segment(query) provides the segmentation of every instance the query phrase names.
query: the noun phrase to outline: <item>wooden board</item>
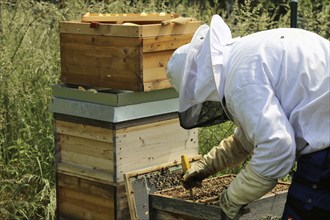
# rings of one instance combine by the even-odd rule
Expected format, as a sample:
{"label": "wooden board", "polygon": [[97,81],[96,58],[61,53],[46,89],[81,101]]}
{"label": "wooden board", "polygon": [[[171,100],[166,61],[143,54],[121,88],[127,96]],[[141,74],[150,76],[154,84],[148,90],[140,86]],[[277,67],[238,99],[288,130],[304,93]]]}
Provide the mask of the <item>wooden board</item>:
{"label": "wooden board", "polygon": [[181,154],[186,154],[190,156],[198,155],[198,129],[186,130],[180,127],[178,118],[163,119],[162,117],[156,118],[151,121],[147,120],[140,120],[139,124],[132,122],[131,127],[128,123],[124,127],[114,124],[90,120],[81,120],[71,121],[60,119],[54,120],[56,149],[56,161],[58,173],[69,174],[94,181],[98,180],[102,182],[112,182],[116,183],[124,181],[123,174],[128,172],[169,162],[175,160],[179,160]]}
{"label": "wooden board", "polygon": [[[157,192],[155,193],[149,193],[149,217],[154,220],[162,219],[203,220],[209,220],[216,219],[221,220],[221,210],[219,206],[214,203],[219,197],[215,197],[198,202],[190,200],[185,200],[162,195]],[[269,216],[274,217],[281,217],[283,212],[286,199],[287,195],[287,191],[274,192],[276,193],[271,192],[267,194],[261,198],[255,201],[250,203],[245,209],[246,211],[241,215],[236,217],[235,219],[248,220],[252,219],[256,220],[260,220],[264,219]]]}
{"label": "wooden board", "polygon": [[170,219],[199,220],[203,219],[208,220],[212,220],[214,219],[221,220],[221,211],[219,207],[211,205],[205,205],[201,203],[198,203],[188,200],[187,201],[173,198],[150,194],[149,197],[149,215],[150,219],[155,220],[165,219],[170,220]]}
{"label": "wooden board", "polygon": [[187,154],[187,156],[194,156],[198,154],[198,129],[186,130],[180,127],[178,118],[156,122],[138,126],[130,127],[123,129],[116,130],[116,137],[117,177],[116,181],[123,181],[123,174],[132,171],[154,166],[176,160],[180,160],[180,154]]}
{"label": "wooden board", "polygon": [[73,176],[66,174],[57,173],[57,214],[59,219],[81,219],[116,220],[125,220],[130,218],[128,208],[127,197],[125,192],[125,188],[123,183],[115,185],[93,181],[78,177]]}
{"label": "wooden board", "polygon": [[[156,186],[152,185],[147,179],[152,174],[161,172],[165,169],[177,170],[181,170],[181,163],[176,160],[174,161],[147,168],[133,171],[132,172],[128,172],[124,174],[125,186],[127,194],[130,214],[132,220],[143,219],[149,219],[149,213],[148,215],[149,207],[148,194],[154,192],[158,190]],[[202,157],[199,155],[189,158],[190,162],[199,160]],[[142,184],[142,188],[137,183],[138,181],[142,181],[140,185]]]}
{"label": "wooden board", "polygon": [[53,94],[52,92],[53,97],[72,100],[80,101],[88,103],[92,103],[109,106],[116,107],[147,103],[157,101],[178,98],[178,92],[173,88],[171,88],[146,92],[135,92],[119,90],[115,90],[104,88],[92,88],[72,85],[64,84],[58,85],[52,85]]}
{"label": "wooden board", "polygon": [[200,21],[192,21],[185,25],[180,25],[173,23],[167,24],[169,25],[153,24],[145,25],[127,26],[119,24],[112,24],[100,23],[97,28],[91,28],[89,23],[82,22],[78,21],[65,21],[60,23],[60,33],[75,34],[79,34],[99,36],[123,37],[138,38],[144,38],[166,36],[176,36],[184,34],[193,34],[197,29],[197,28],[204,23]]}
{"label": "wooden board", "polygon": [[[163,219],[177,219],[188,220],[192,219],[197,220],[210,220],[214,219],[221,220],[221,211],[220,206],[211,205],[207,205],[204,203],[198,203],[188,200],[184,200],[173,198],[171,198],[159,195],[149,194],[149,212],[150,218],[154,220]],[[268,216],[277,217],[281,217],[284,207],[287,195],[287,192],[281,192],[274,195],[268,195],[262,198],[251,203],[246,207],[249,211],[249,212],[235,219],[248,220],[254,219],[255,220],[259,220],[264,219]]]}
{"label": "wooden board", "polygon": [[121,38],[100,36],[84,35],[61,34],[61,81],[65,83],[87,86],[91,86],[118,89],[137,90],[141,90],[143,79],[141,73],[140,61],[141,55],[140,46],[143,42],[139,39],[129,38]]}
{"label": "wooden board", "polygon": [[99,22],[116,23],[121,24],[125,22],[140,23],[159,23],[162,21],[174,18],[179,16],[178,14],[172,13],[143,13],[145,12],[138,14],[118,14],[114,13],[114,14],[91,13],[87,13],[82,16],[82,21],[85,22]]}

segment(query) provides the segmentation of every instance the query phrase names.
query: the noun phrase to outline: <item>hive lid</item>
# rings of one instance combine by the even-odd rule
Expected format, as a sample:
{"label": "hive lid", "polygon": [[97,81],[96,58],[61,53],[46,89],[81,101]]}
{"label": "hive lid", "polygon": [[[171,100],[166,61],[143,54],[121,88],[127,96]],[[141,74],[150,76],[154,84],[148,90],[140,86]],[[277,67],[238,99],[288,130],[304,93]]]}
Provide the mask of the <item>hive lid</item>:
{"label": "hive lid", "polygon": [[85,102],[105,105],[116,106],[122,106],[131,105],[149,102],[169,99],[173,99],[178,98],[178,93],[172,88],[157,90],[146,92],[136,92],[121,90],[116,90],[104,88],[92,88],[70,85],[62,84],[52,86],[53,93],[53,97],[72,100]]}
{"label": "hive lid", "polygon": [[147,13],[143,12],[139,14],[134,14],[128,13],[130,14],[106,13],[94,13],[86,12],[82,17],[81,21],[86,22],[95,22],[114,23],[121,24],[127,22],[137,23],[141,22],[150,23],[159,23],[165,20],[171,19],[179,17],[179,14],[173,13],[167,13],[163,12],[157,13]]}
{"label": "hive lid", "polygon": [[98,14],[86,13],[81,20],[71,21],[64,21],[60,22],[60,33],[81,34],[85,34],[120,37],[135,37],[133,38],[163,36],[183,34],[193,34],[203,22],[190,17],[182,17],[174,13],[169,14],[167,13],[152,13],[148,14],[144,13],[138,14]]}
{"label": "hive lid", "polygon": [[51,112],[61,114],[79,117],[88,119],[92,119],[107,122],[116,123],[145,118],[177,112],[178,106],[178,98],[157,101],[117,107],[113,106],[92,103],[73,100],[53,97],[49,109]]}

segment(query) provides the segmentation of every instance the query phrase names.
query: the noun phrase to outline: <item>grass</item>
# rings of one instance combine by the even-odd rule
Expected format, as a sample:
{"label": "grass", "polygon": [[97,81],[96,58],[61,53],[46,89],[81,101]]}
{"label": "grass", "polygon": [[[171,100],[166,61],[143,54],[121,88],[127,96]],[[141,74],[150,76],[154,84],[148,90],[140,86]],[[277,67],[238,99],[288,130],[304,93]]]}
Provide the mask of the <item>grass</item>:
{"label": "grass", "polygon": [[[244,6],[235,4],[229,17],[227,11],[219,8],[223,2],[215,1],[215,7],[209,7],[208,1],[203,1],[204,10],[200,11],[198,7],[187,1],[154,0],[144,1],[140,0],[132,2],[127,0],[107,1],[67,0],[62,4],[52,4],[47,1],[25,0],[16,1],[12,0],[0,0],[0,144],[0,219],[54,219],[56,203],[55,184],[54,141],[52,116],[48,109],[52,94],[51,86],[59,82],[60,70],[59,32],[58,21],[77,19],[85,12],[102,12],[131,13],[173,11],[208,22],[213,14],[217,13],[226,17],[226,21],[233,31],[234,36],[245,35],[260,30],[278,27],[289,27],[289,13],[285,13],[279,20],[275,20],[271,12],[279,7],[268,1],[267,7],[261,3],[257,4],[248,0]],[[312,4],[310,0],[300,0],[298,25],[304,28],[318,33],[328,39],[330,38],[330,10],[329,1],[323,1],[323,5],[320,3]],[[199,135],[201,153],[205,153],[222,139],[230,134],[233,129],[233,125],[229,123],[203,129]],[[283,8],[288,9],[288,5],[284,4]]]}

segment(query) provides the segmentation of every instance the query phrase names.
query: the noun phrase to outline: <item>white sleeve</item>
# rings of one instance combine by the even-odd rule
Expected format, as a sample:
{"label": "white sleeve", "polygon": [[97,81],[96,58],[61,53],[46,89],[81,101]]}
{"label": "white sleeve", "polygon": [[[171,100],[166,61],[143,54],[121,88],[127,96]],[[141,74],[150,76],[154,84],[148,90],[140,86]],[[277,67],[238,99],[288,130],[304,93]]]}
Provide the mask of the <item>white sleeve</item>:
{"label": "white sleeve", "polygon": [[241,128],[237,127],[234,132],[235,137],[237,137],[237,139],[238,139],[242,146],[247,152],[252,153],[254,148],[253,144],[249,141],[244,133],[244,132]]}
{"label": "white sleeve", "polygon": [[254,152],[251,161],[251,165],[256,172],[264,176],[274,178],[280,178],[286,175],[293,166],[295,158],[295,144],[294,131],[289,122],[282,108],[271,87],[271,86],[262,84],[250,83],[233,92],[230,97],[226,97],[228,109],[233,116],[235,121],[242,129],[247,139],[254,145]]}

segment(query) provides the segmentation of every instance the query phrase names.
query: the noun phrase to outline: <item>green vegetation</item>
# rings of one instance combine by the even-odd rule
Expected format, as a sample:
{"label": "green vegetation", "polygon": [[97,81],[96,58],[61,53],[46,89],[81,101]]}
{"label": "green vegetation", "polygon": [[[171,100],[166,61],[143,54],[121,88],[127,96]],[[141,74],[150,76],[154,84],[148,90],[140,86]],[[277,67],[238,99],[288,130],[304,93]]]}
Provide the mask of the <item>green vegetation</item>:
{"label": "green vegetation", "polygon": [[[233,36],[241,36],[261,30],[278,27],[290,27],[289,7],[288,3],[274,4],[281,1],[245,1],[245,5],[234,4],[230,14],[221,3],[225,1],[213,1],[215,6],[211,7],[209,1],[151,0],[139,0],[135,1],[121,0],[96,1],[90,0],[62,0],[60,5],[51,3],[56,1],[20,0],[0,0],[0,145],[0,219],[54,219],[56,203],[55,182],[54,143],[52,116],[48,110],[48,106],[51,100],[51,85],[59,83],[60,69],[59,36],[58,21],[80,19],[81,14],[86,12],[131,13],[173,11],[208,22],[213,14],[217,13],[223,16],[233,31]],[[330,35],[330,1],[300,0],[299,5],[299,13],[298,26],[315,32],[329,39]],[[206,152],[223,138],[229,135],[233,129],[233,124],[226,124],[203,129],[200,133],[200,148],[202,153]],[[277,16],[279,6],[286,11],[282,16]]]}

